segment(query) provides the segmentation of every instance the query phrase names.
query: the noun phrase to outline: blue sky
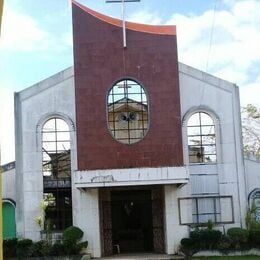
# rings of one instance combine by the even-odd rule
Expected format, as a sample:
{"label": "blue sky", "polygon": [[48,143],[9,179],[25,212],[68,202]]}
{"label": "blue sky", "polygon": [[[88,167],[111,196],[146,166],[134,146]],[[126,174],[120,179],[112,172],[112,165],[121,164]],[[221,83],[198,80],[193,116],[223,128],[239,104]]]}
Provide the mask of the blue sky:
{"label": "blue sky", "polygon": [[[127,4],[126,14],[127,20],[151,24],[177,24],[178,49],[180,61],[235,83],[240,86],[241,104],[254,103],[260,107],[260,0],[141,0],[141,3],[131,3]],[[5,0],[2,34],[0,45],[0,139],[2,150],[2,162],[5,163],[14,159],[13,92],[21,90],[73,64],[72,41],[72,28],[70,0]],[[89,7],[105,14],[120,18],[121,13],[120,4],[106,4],[104,0],[77,0]]]}
{"label": "blue sky", "polygon": [[[47,43],[51,46],[44,48],[32,48],[28,50],[21,49],[17,46],[1,52],[0,71],[0,79],[11,83],[11,87],[17,90],[23,89],[42,79],[71,65],[73,61],[72,47],[72,43],[65,42],[71,40],[72,28],[70,2],[66,0],[47,0],[43,1],[39,0],[9,0],[5,2],[5,17],[10,11],[32,18],[36,22],[39,30],[48,32],[49,39],[43,38],[44,41],[53,41]],[[166,23],[171,17],[173,13],[186,14],[193,15],[200,14],[209,9],[214,8],[215,0],[207,0],[199,1],[189,0],[185,1],[177,0],[161,0],[158,7],[158,0],[143,0],[138,3],[127,3],[126,16],[131,18],[131,15],[144,12],[152,15],[151,19],[156,20],[155,15],[160,18],[160,23]],[[80,3],[84,4],[93,9],[111,16],[120,17],[121,13],[121,4],[108,4],[103,0],[79,0]],[[18,23],[17,30],[23,30]],[[17,43],[13,43],[13,45],[19,45],[19,39],[17,39]],[[54,56],[58,56],[57,59],[53,60]],[[28,31],[28,38],[31,36]],[[31,73],[31,68],[33,68],[33,73]]]}

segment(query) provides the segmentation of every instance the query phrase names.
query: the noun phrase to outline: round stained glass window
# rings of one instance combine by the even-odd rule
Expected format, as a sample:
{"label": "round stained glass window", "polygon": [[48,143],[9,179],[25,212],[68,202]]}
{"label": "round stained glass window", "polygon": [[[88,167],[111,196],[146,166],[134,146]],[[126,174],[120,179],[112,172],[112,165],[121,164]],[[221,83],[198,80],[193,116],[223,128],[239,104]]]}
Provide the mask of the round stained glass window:
{"label": "round stained glass window", "polygon": [[143,139],[147,132],[148,128],[148,104],[147,97],[146,93],[144,89],[140,84],[133,80],[128,79],[124,79],[116,83],[111,89],[108,94],[107,106],[108,116],[108,126],[111,133],[114,138],[120,142],[126,144],[132,144],[137,142]]}

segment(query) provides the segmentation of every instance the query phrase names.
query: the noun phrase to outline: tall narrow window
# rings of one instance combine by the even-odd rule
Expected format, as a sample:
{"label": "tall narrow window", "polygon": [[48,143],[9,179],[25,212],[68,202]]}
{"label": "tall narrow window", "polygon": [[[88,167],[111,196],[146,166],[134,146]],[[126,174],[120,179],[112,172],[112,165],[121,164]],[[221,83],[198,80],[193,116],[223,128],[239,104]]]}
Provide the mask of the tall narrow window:
{"label": "tall narrow window", "polygon": [[132,144],[137,142],[141,140],[146,135],[148,128],[148,105],[147,96],[143,87],[134,80],[125,79],[118,82],[113,86],[109,92],[108,97],[107,103],[108,109],[108,125],[111,133],[114,138],[120,142],[126,144]]}
{"label": "tall narrow window", "polygon": [[215,126],[213,120],[210,115],[204,112],[197,112],[189,118],[187,126],[188,140],[189,162],[192,163],[212,163],[216,162],[216,147]]}
{"label": "tall narrow window", "polygon": [[59,118],[52,118],[44,124],[42,131],[42,152],[43,164],[44,198],[47,205],[45,218],[45,222],[51,225],[55,230],[62,230],[72,225],[72,213],[71,190],[71,167],[70,144],[70,135],[69,128],[66,122]]}

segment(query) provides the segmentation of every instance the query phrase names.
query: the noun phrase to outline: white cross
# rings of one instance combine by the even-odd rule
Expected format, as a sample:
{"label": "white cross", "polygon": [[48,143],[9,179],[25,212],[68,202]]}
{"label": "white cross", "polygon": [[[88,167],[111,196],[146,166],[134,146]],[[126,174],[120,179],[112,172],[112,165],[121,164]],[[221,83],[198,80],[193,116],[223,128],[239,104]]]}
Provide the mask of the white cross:
{"label": "white cross", "polygon": [[128,96],[128,88],[130,88],[132,87],[127,84],[127,80],[124,80],[124,81],[123,85],[118,86],[118,88],[123,88],[124,90],[124,98],[127,98]]}
{"label": "white cross", "polygon": [[106,3],[122,3],[122,20],[123,36],[123,46],[125,49],[127,45],[126,44],[126,31],[125,14],[125,3],[130,2],[139,2],[142,0],[106,0]]}

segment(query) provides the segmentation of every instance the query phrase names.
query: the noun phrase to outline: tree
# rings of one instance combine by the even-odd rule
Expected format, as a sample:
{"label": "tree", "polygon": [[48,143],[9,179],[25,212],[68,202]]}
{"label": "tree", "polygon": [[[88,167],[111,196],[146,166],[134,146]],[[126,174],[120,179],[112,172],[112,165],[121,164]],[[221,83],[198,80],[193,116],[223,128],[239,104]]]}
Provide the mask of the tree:
{"label": "tree", "polygon": [[247,153],[251,153],[256,156],[260,156],[260,109],[255,106],[249,103],[246,107],[242,107],[242,129],[244,148],[244,152]]}

